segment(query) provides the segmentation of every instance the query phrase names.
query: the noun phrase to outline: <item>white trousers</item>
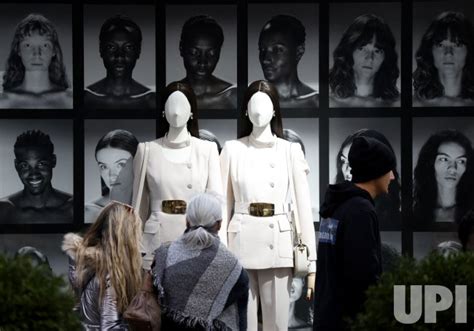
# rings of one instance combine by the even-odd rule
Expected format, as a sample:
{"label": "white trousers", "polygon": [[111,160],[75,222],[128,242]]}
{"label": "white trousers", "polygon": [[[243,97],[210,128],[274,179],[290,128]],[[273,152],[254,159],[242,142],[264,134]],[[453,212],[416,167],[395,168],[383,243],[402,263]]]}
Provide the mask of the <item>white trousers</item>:
{"label": "white trousers", "polygon": [[263,331],[288,331],[288,326],[290,297],[290,293],[292,278],[292,268],[272,268],[274,269],[251,270],[247,270],[250,281],[249,285],[250,289],[249,293],[248,314],[248,331],[258,331],[258,319],[257,315],[259,298],[261,303],[263,323]]}

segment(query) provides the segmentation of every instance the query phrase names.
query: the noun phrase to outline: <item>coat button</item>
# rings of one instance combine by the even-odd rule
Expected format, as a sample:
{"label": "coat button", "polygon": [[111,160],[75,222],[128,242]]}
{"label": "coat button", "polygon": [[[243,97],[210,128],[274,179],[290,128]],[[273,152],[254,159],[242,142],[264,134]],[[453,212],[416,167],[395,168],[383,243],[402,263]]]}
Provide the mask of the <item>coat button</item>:
{"label": "coat button", "polygon": [[270,224],[269,226],[270,228],[274,228],[274,224]]}
{"label": "coat button", "polygon": [[189,164],[187,164],[187,168],[190,169],[192,168],[192,166],[189,162]]}
{"label": "coat button", "polygon": [[275,185],[273,182],[272,183],[271,181],[270,185],[273,189]]}
{"label": "coat button", "polygon": [[187,187],[188,189],[192,189],[192,185],[190,184],[188,184]]}
{"label": "coat button", "polygon": [[273,249],[274,246],[271,244],[269,246],[270,249]]}
{"label": "coat button", "polygon": [[270,163],[270,167],[273,168],[275,167],[275,164],[274,163]]}

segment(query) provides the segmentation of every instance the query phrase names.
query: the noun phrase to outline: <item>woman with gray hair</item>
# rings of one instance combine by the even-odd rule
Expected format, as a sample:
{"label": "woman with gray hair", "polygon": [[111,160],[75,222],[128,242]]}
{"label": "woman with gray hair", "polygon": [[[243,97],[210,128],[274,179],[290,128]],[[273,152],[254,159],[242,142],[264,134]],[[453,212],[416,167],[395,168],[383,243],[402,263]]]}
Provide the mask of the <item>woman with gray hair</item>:
{"label": "woman with gray hair", "polygon": [[152,267],[153,282],[158,294],[158,298],[162,311],[162,330],[246,330],[248,293],[248,275],[236,258],[219,239],[217,234],[220,228],[222,219],[222,203],[217,195],[209,193],[204,193],[196,196],[189,202],[186,214],[186,232],[175,241],[161,245],[155,252],[154,261]]}

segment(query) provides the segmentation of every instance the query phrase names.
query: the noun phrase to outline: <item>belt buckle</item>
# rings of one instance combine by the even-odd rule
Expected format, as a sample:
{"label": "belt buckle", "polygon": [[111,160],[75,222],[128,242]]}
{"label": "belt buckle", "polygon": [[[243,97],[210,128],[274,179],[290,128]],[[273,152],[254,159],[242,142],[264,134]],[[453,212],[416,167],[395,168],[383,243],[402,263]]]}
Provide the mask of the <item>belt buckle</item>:
{"label": "belt buckle", "polygon": [[274,216],[274,204],[272,203],[250,203],[249,210],[249,214],[253,216],[262,217],[267,217]]}
{"label": "belt buckle", "polygon": [[162,211],[169,214],[185,214],[186,212],[186,201],[182,200],[163,200],[162,203]]}

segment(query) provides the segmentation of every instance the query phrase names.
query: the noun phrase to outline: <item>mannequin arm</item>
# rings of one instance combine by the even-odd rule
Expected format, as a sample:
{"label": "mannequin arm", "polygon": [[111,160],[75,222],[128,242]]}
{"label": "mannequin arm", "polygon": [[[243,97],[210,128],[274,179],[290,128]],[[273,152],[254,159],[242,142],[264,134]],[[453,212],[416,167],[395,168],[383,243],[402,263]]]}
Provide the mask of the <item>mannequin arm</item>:
{"label": "mannequin arm", "polygon": [[292,142],[291,147],[291,157],[293,173],[293,178],[297,211],[302,234],[301,234],[303,243],[308,247],[310,255],[309,258],[311,262],[310,267],[310,273],[314,273],[316,269],[316,245],[314,225],[312,217],[310,191],[307,176],[309,172],[309,168],[300,145]]}
{"label": "mannequin arm", "polygon": [[225,231],[227,231],[227,226],[231,219],[233,214],[233,210],[235,201],[233,193],[232,183],[230,173],[230,162],[229,145],[230,144],[226,143],[221,153],[220,158],[222,181],[223,192],[226,198],[225,209],[225,216],[227,217],[228,223],[226,224]]}
{"label": "mannequin arm", "polygon": [[314,273],[309,273],[306,280],[307,288],[306,300],[310,301],[311,300],[312,300],[314,294],[315,286],[316,274]]}
{"label": "mannequin arm", "polygon": [[[223,192],[220,163],[217,147],[216,143],[209,143],[211,144],[209,156],[208,171],[209,171],[208,180],[207,184],[206,191],[216,193],[221,196]],[[222,219],[221,228],[219,231],[219,235],[221,242],[227,245],[227,216],[223,205],[222,212]]]}
{"label": "mannequin arm", "polygon": [[[142,166],[144,155],[145,147],[145,143],[140,143],[137,148],[137,151],[134,158],[133,163],[133,185],[132,206],[136,207],[138,196],[137,198],[139,184],[140,180],[140,176],[142,171],[146,171],[146,166],[142,170]],[[149,195],[145,177],[145,184],[143,189],[143,193],[141,199],[141,205],[138,211],[143,222],[147,221],[149,214]]]}

